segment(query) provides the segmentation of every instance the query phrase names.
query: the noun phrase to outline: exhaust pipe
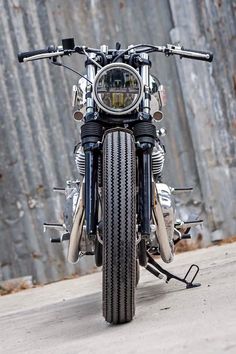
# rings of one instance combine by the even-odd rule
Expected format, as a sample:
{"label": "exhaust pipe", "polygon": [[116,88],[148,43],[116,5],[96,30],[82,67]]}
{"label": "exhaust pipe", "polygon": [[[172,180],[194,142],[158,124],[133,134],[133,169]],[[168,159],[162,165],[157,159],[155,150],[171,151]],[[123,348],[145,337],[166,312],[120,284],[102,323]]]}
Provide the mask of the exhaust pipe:
{"label": "exhaust pipe", "polygon": [[[170,263],[173,259],[173,254],[174,254],[169,241],[172,236],[174,229],[173,216],[173,212],[171,206],[171,201],[169,198],[170,193],[169,189],[166,185],[160,183],[160,184],[153,184],[155,196],[155,204],[153,210],[153,219],[156,226],[157,231],[156,233],[160,248],[160,253],[162,260],[166,263]],[[162,206],[161,205],[160,198],[162,198],[163,207],[166,208],[169,214],[172,213],[167,217],[170,218],[169,222],[171,225],[169,226],[167,232],[167,226],[163,214]]]}
{"label": "exhaust pipe", "polygon": [[83,203],[83,185],[82,183],[80,190],[80,194],[77,206],[76,208],[74,220],[70,236],[68,252],[68,254],[67,258],[69,263],[73,264],[77,263],[79,259],[79,255],[80,243],[82,237],[83,231],[83,226],[85,218],[85,211]]}
{"label": "exhaust pipe", "polygon": [[153,218],[157,228],[157,237],[160,247],[160,254],[162,259],[165,263],[169,263],[172,262],[173,258],[173,253],[171,249],[165,223],[161,206],[159,201],[157,201],[157,203],[154,209],[153,210]]}

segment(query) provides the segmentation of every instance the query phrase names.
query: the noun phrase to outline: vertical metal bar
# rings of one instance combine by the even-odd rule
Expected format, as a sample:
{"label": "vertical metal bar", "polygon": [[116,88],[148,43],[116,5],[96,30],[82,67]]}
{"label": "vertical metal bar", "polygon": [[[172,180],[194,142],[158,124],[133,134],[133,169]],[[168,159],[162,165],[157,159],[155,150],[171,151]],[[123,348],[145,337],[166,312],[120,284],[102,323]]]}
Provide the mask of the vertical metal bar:
{"label": "vertical metal bar", "polygon": [[[142,111],[145,113],[149,114],[150,112],[150,106],[149,87],[149,66],[148,64],[144,64],[141,68],[141,76],[143,81],[144,89],[144,98],[142,101]],[[146,53],[141,53],[140,56],[142,59],[147,60],[149,59],[149,55]]]}
{"label": "vertical metal bar", "polygon": [[[94,111],[94,101],[92,97],[92,85],[90,84],[88,84],[86,88],[86,92],[87,96],[86,101],[86,113],[93,113]],[[87,72],[87,78],[92,82],[94,82],[95,74],[96,76],[96,71],[95,64],[91,63],[86,66]],[[95,53],[90,53],[89,56],[90,58],[95,59],[96,55]]]}

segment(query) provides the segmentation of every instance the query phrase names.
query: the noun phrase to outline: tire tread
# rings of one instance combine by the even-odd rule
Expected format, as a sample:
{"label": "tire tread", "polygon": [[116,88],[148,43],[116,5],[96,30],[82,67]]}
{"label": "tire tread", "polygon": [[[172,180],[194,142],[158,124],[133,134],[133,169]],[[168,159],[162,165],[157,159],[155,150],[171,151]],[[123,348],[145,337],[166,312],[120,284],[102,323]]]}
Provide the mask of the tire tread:
{"label": "tire tread", "polygon": [[131,134],[120,130],[108,133],[104,139],[103,156],[103,188],[104,198],[103,247],[103,314],[107,322],[114,323],[114,324],[128,322],[133,319],[135,308],[136,257],[135,233],[136,219],[136,178],[135,151],[133,138]]}

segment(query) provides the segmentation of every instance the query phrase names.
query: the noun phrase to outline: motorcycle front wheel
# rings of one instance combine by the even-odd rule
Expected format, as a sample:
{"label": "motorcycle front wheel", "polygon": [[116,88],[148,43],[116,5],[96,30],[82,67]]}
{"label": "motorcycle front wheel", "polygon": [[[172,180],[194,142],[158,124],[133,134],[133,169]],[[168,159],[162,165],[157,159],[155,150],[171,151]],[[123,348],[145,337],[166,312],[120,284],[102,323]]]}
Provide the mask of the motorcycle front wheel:
{"label": "motorcycle front wheel", "polygon": [[115,130],[107,133],[104,140],[103,151],[103,258],[103,314],[107,322],[115,324],[128,322],[132,320],[135,313],[135,296],[136,274],[136,165],[134,140],[132,134],[123,130]]}

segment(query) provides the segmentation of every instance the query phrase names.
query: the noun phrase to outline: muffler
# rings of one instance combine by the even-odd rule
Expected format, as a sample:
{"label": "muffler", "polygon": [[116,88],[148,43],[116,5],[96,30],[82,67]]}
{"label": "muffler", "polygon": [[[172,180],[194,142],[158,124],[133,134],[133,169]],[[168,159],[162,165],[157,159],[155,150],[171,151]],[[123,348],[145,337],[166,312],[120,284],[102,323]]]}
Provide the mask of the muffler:
{"label": "muffler", "polygon": [[155,194],[153,212],[153,219],[156,226],[157,231],[156,233],[159,244],[160,249],[160,253],[162,260],[166,263],[172,262],[174,253],[173,247],[171,247],[173,242],[174,226],[174,210],[171,197],[171,192],[168,186],[162,183],[154,183],[154,192]]}
{"label": "muffler", "polygon": [[83,228],[85,217],[85,210],[83,200],[83,188],[84,184],[82,182],[81,184],[80,193],[77,204],[76,209],[74,214],[72,230],[71,231],[69,243],[68,254],[67,258],[69,262],[69,263],[73,264],[77,263],[79,259],[80,243],[82,238],[83,232]]}

